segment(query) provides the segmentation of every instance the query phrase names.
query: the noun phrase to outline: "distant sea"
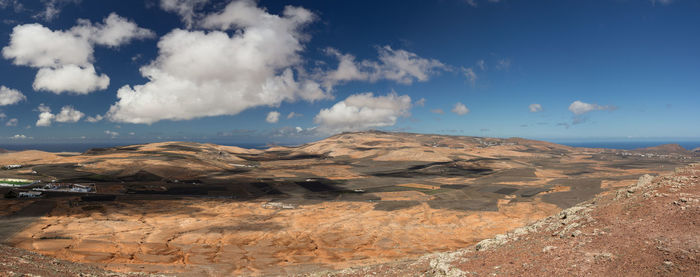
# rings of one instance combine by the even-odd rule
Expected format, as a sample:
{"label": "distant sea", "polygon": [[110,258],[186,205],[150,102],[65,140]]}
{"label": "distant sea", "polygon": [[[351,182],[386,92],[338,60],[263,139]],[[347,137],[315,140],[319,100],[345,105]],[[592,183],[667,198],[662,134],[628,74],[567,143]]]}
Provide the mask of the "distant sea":
{"label": "distant sea", "polygon": [[552,142],[564,145],[576,147],[598,148],[619,149],[629,150],[634,149],[658,146],[665,144],[678,144],[688,150],[692,150],[696,148],[700,147],[700,141],[607,141],[609,142],[601,141],[582,142],[558,141],[552,141]]}

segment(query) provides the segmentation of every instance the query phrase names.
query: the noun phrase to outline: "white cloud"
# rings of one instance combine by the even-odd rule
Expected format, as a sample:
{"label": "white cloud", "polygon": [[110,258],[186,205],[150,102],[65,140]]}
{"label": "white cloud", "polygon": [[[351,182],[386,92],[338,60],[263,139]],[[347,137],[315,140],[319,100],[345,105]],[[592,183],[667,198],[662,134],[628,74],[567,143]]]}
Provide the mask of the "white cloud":
{"label": "white cloud", "polygon": [[201,7],[209,1],[207,0],[160,0],[160,6],[163,10],[176,13],[181,17],[183,22],[190,28],[194,25],[195,19],[200,16],[196,12],[197,9]]}
{"label": "white cloud", "polygon": [[19,90],[8,88],[4,86],[0,86],[0,106],[12,105],[20,102],[24,100],[26,100],[26,96],[19,91]]}
{"label": "white cloud", "polygon": [[605,105],[607,106],[603,106],[596,104],[591,104],[583,102],[577,100],[573,102],[572,102],[569,107],[569,111],[570,111],[576,115],[581,115],[592,111],[599,110],[615,110],[616,108],[617,107]]}
{"label": "white cloud", "polygon": [[145,39],[155,37],[155,33],[152,31],[141,27],[125,18],[113,13],[111,13],[107,18],[103,19],[103,22],[94,24],[87,20],[83,19],[78,19],[78,24],[71,29],[70,32],[79,36],[80,37],[88,39],[92,44],[103,45],[110,47],[117,47],[126,44],[135,39]]}
{"label": "white cloud", "polygon": [[12,118],[10,119],[6,122],[5,126],[11,127],[13,126],[17,126],[18,124],[18,119],[16,118]]}
{"label": "white cloud", "polygon": [[70,123],[74,123],[79,121],[84,115],[85,114],[75,109],[71,106],[65,106],[60,110],[62,111],[55,116],[55,122]]}
{"label": "white cloud", "polygon": [[75,109],[71,106],[64,106],[58,114],[51,113],[51,108],[42,103],[37,109],[40,112],[38,121],[36,122],[36,126],[42,126],[46,127],[51,125],[53,121],[64,123],[74,123],[79,121],[85,114]]}
{"label": "white cloud", "polygon": [[34,15],[34,18],[38,18],[47,21],[51,21],[58,17],[64,7],[68,4],[77,4],[81,2],[81,0],[43,0],[41,1],[44,5],[43,10],[37,14]]}
{"label": "white cloud", "polygon": [[87,20],[78,20],[77,25],[68,30],[58,30],[54,31],[39,24],[28,24],[15,26],[10,37],[10,44],[1,50],[4,58],[13,60],[13,64],[39,68],[33,87],[38,90],[46,90],[59,94],[65,91],[78,94],[85,94],[93,91],[107,88],[110,79],[104,74],[98,75],[93,65],[94,59],[94,45],[101,45],[115,47],[127,43],[135,39],[142,39],[154,36],[154,32],[139,27],[134,23],[124,18],[112,13],[101,23],[94,24]]}
{"label": "white cloud", "polygon": [[[469,5],[473,7],[477,7],[478,5],[477,0],[465,0],[465,2]],[[488,2],[493,3],[498,3],[502,0],[488,0]]]}
{"label": "white cloud", "polygon": [[10,7],[16,12],[20,12],[23,8],[22,2],[21,4],[19,0],[0,0],[0,9],[5,9],[9,7]]}
{"label": "white cloud", "polygon": [[435,59],[429,59],[423,58],[414,53],[399,49],[395,50],[388,46],[378,48],[378,61],[364,60],[359,62],[355,61],[355,57],[349,54],[342,54],[337,50],[329,47],[326,52],[337,57],[339,61],[337,68],[326,73],[324,84],[327,90],[331,90],[334,85],[348,81],[354,80],[375,82],[381,80],[389,80],[404,84],[411,84],[416,81],[423,82],[428,81],[431,76],[445,70],[449,70],[449,67]]}
{"label": "white cloud", "polygon": [[108,130],[105,130],[104,133],[112,137],[113,138],[119,136],[119,133],[117,132],[112,131]]}
{"label": "white cloud", "polygon": [[485,60],[481,59],[476,62],[476,66],[481,70],[483,71],[487,69],[486,63]]}
{"label": "white cloud", "polygon": [[653,6],[655,6],[657,2],[658,3],[662,5],[668,5],[674,2],[672,1],[674,0],[649,0],[651,1]]}
{"label": "white cloud", "polygon": [[540,104],[536,104],[536,103],[534,104],[530,104],[529,107],[530,112],[538,112],[542,111],[542,106]]}
{"label": "white cloud", "polygon": [[8,120],[5,124],[5,126],[9,127],[13,127],[18,125],[18,119],[16,118],[12,118]]}
{"label": "white cloud", "polygon": [[477,79],[478,78],[476,74],[472,68],[463,68],[465,76],[472,86],[474,86]]}
{"label": "white cloud", "polygon": [[34,90],[41,91],[39,90],[49,91],[58,94],[65,92],[72,92],[76,94],[87,94],[93,91],[102,90],[106,89],[110,82],[110,78],[104,74],[98,75],[92,65],[84,67],[76,65],[70,64],[56,68],[42,68],[37,72],[33,86]]}
{"label": "white cloud", "polygon": [[425,102],[428,101],[424,98],[422,98],[414,102],[414,106],[423,107],[425,106]]}
{"label": "white cloud", "polygon": [[464,115],[468,113],[469,113],[469,109],[463,104],[459,102],[457,102],[454,107],[451,111],[459,115]]}
{"label": "white cloud", "polygon": [[289,119],[295,118],[296,117],[300,117],[304,115],[302,114],[297,113],[293,112],[290,112],[287,116],[286,118]]}
{"label": "white cloud", "polygon": [[[302,60],[299,54],[307,37],[300,30],[315,17],[308,10],[287,6],[281,16],[267,13],[264,9],[258,8],[253,1],[237,1],[229,3],[223,11],[205,16],[198,24],[205,28],[218,28],[219,30],[202,31],[174,30],[161,38],[158,44],[159,56],[150,64],[141,68],[142,75],[150,80],[146,84],[122,87],[117,91],[118,102],[111,106],[107,116],[111,121],[148,124],[162,120],[185,120],[200,117],[223,115],[235,115],[248,108],[259,106],[279,106],[282,102],[300,99],[311,101],[329,98],[318,83],[304,77],[303,70],[299,70]],[[233,35],[223,32],[233,27],[237,28]]]}
{"label": "white cloud", "polygon": [[327,87],[339,82],[349,81],[356,80],[368,80],[370,74],[367,72],[363,72],[360,65],[356,63],[354,55],[348,54],[344,54],[340,53],[337,49],[331,48],[327,48],[325,53],[335,56],[339,60],[338,67],[334,70],[332,70],[325,73],[326,83]]}
{"label": "white cloud", "polygon": [[10,37],[10,42],[8,46],[4,47],[2,51],[4,58],[13,60],[14,65],[22,65],[34,67],[53,67],[67,64],[86,65],[92,61],[93,50],[92,46],[86,38],[77,36],[69,31],[53,31],[39,24],[35,23],[15,26]]}
{"label": "white cloud", "polygon": [[270,111],[266,117],[266,121],[269,123],[277,123],[279,120],[280,113],[276,111]]}
{"label": "white cloud", "polygon": [[4,113],[0,113],[0,120],[5,120],[7,117],[8,116]]}
{"label": "white cloud", "polygon": [[40,112],[38,121],[36,122],[36,126],[50,126],[55,116],[55,115],[51,113],[51,111],[50,107],[43,105],[45,104],[39,104],[41,105],[37,108],[39,112]]}
{"label": "white cloud", "polygon": [[510,59],[499,59],[496,65],[496,69],[501,70],[509,70],[511,66],[511,62]]}
{"label": "white cloud", "polygon": [[101,121],[103,118],[103,116],[101,115],[96,115],[93,117],[94,116],[89,116],[86,118],[86,122],[87,121],[91,123],[93,123]]}
{"label": "white cloud", "polygon": [[10,137],[10,139],[16,140],[27,139],[33,139],[33,137],[29,137],[25,135],[21,134],[15,134],[15,135]]}
{"label": "white cloud", "polygon": [[334,133],[338,132],[364,130],[378,127],[393,126],[399,117],[404,116],[409,116],[411,107],[411,98],[407,95],[400,96],[395,93],[391,93],[385,96],[375,96],[371,93],[364,93],[362,94],[355,94],[350,96],[344,100],[337,103],[329,109],[322,109],[314,119],[314,123],[319,124],[319,131],[326,133]]}
{"label": "white cloud", "polygon": [[439,109],[432,109],[431,112],[437,114],[444,114],[444,110],[437,108]]}

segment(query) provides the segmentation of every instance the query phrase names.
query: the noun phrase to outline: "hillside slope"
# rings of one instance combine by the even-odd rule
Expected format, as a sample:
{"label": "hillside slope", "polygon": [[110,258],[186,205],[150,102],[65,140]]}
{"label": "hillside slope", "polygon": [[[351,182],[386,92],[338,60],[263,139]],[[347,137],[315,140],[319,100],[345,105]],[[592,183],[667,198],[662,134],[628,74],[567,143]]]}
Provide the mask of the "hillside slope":
{"label": "hillside slope", "polygon": [[626,188],[601,194],[590,200],[512,232],[482,241],[473,247],[454,252],[428,255],[416,260],[346,270],[338,272],[316,274],[327,276],[365,276],[369,274],[381,276],[490,276],[494,275],[513,276],[592,276],[696,276],[700,270],[700,163],[677,169],[674,174],[658,177],[644,176],[635,184]]}
{"label": "hillside slope", "polygon": [[544,275],[557,276],[696,276],[700,269],[700,163],[677,169],[674,174],[655,178],[649,175],[642,176],[638,183],[627,188],[601,194],[593,199],[504,235],[482,241],[473,247],[454,252],[428,255],[419,259],[368,267],[349,269],[338,272],[315,274],[319,276],[365,276],[369,274],[383,276],[540,276]]}

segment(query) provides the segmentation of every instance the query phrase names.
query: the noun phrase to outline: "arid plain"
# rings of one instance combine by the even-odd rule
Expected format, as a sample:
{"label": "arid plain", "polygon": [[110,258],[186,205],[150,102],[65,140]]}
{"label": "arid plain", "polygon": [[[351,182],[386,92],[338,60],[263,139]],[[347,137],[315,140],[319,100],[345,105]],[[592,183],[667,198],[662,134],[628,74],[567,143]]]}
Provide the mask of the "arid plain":
{"label": "arid plain", "polygon": [[23,168],[1,171],[0,176],[72,183],[96,183],[96,194],[50,192],[40,199],[0,199],[0,233],[8,245],[75,262],[91,264],[111,271],[159,273],[198,276],[301,274],[413,258],[429,253],[459,249],[552,215],[603,192],[631,185],[643,174],[660,174],[700,160],[697,153],[672,146],[631,151],[603,149],[577,148],[533,140],[445,136],[405,133],[362,132],[340,134],[317,142],[295,147],[274,147],[263,150],[184,142],[169,142],[91,150],[84,153],[54,153],[27,151],[0,154],[0,164],[22,164]]}

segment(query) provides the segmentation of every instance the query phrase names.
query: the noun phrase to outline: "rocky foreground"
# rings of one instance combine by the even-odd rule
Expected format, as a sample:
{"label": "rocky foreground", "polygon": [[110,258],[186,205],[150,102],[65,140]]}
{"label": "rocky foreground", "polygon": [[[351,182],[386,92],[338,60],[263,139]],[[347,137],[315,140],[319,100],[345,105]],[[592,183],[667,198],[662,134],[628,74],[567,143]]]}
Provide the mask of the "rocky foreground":
{"label": "rocky foreground", "polygon": [[482,241],[473,247],[454,252],[428,255],[418,259],[367,267],[349,269],[337,272],[315,274],[321,276],[544,276],[697,276],[700,272],[700,163],[677,169],[673,174],[657,177],[645,175],[635,184],[626,188],[600,194],[593,199],[562,211],[556,215],[541,220],[503,235]]}

